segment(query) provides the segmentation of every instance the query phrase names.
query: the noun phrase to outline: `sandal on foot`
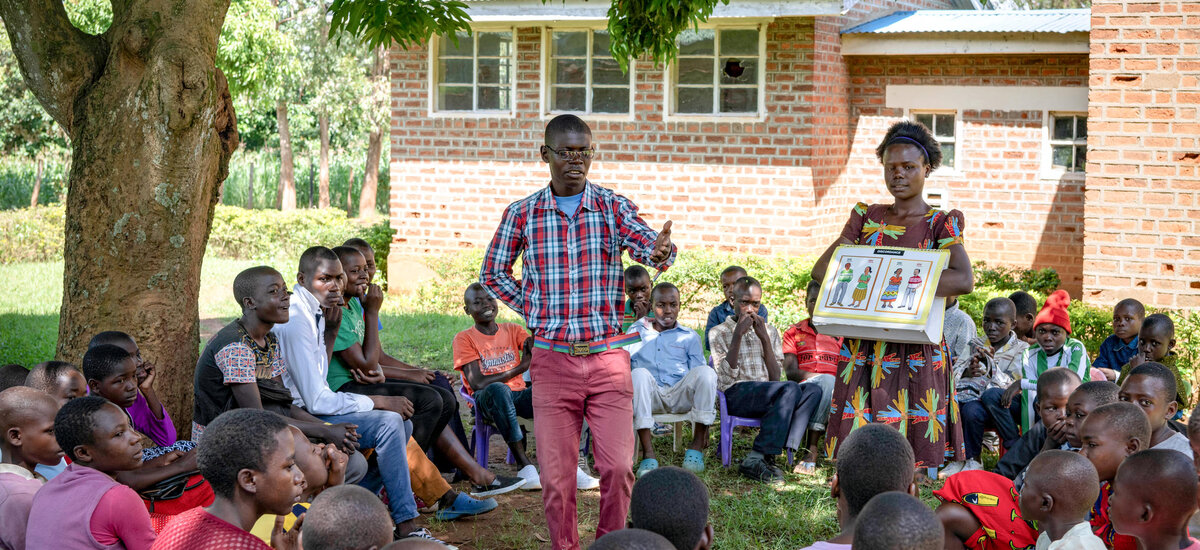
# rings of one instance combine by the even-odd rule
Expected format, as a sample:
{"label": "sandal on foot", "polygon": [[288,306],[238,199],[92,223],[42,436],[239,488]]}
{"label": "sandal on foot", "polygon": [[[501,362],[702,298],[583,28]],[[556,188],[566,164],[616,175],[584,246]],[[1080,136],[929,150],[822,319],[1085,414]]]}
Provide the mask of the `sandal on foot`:
{"label": "sandal on foot", "polygon": [[636,472],[636,477],[640,478],[649,472],[659,467],[658,459],[648,458],[641,461]]}
{"label": "sandal on foot", "polygon": [[793,469],[793,473],[804,475],[812,475],[816,473],[817,469],[815,462],[806,461],[796,463]]}
{"label": "sandal on foot", "polygon": [[705,467],[703,453],[698,450],[692,450],[690,449],[685,451],[685,455],[683,460],[682,467],[694,473],[699,473],[704,471]]}

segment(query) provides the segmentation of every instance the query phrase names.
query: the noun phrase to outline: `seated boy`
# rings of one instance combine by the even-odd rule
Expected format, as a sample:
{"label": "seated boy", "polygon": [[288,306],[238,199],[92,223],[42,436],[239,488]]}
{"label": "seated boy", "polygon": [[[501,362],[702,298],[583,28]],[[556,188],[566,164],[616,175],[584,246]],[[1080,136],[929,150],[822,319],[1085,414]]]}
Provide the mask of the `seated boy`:
{"label": "seated boy", "polygon": [[959,404],[963,426],[967,461],[948,464],[938,476],[947,477],[961,471],[983,469],[981,464],[983,434],[992,419],[980,398],[986,390],[1007,388],[1021,376],[1022,358],[1029,345],[1017,337],[1014,328],[1016,320],[1016,308],[1012,301],[1006,298],[994,298],[985,305],[982,318],[982,325],[987,341],[986,345],[972,334],[967,351],[960,355],[954,363],[954,375],[956,379],[956,399]]}
{"label": "seated boy", "polygon": [[[1176,344],[1174,322],[1165,314],[1153,314],[1146,317],[1141,326],[1138,338],[1138,352],[1133,355],[1127,363],[1123,365],[1117,383],[1122,385],[1133,368],[1147,362],[1157,362],[1171,370],[1175,377],[1177,386],[1176,402],[1180,411],[1188,410],[1190,406],[1192,385],[1189,376],[1183,375],[1176,364],[1179,356],[1172,351]],[[1177,414],[1176,420],[1182,415]]]}
{"label": "seated boy", "polygon": [[1115,532],[1135,538],[1141,550],[1200,550],[1200,541],[1190,537],[1188,532],[1189,520],[1197,509],[1197,478],[1192,464],[1173,452],[1153,449],[1136,453],[1127,458],[1120,466],[1114,482],[1114,494],[1110,502],[1109,513]]}
{"label": "seated boy", "polygon": [[681,468],[663,467],[648,473],[634,484],[631,497],[629,528],[650,530],[668,539],[676,550],[708,550],[713,543],[714,535],[712,524],[709,520],[709,495],[705,484],[694,474]]}
{"label": "seated boy", "polygon": [[[305,517],[301,530],[304,550],[379,550],[392,541],[392,533],[387,509],[375,495],[360,487],[351,485],[334,487],[317,496]],[[355,526],[351,530],[346,526]]]}
{"label": "seated boy", "polygon": [[1023,487],[1025,471],[1030,461],[1043,450],[1054,449],[1076,451],[1082,446],[1078,434],[1079,427],[1091,412],[1101,406],[1118,401],[1119,386],[1110,381],[1093,381],[1079,385],[1070,395],[1067,401],[1066,415],[1060,427],[1055,427],[1053,435],[1049,435],[1046,425],[1038,423],[1017,442],[998,462],[996,472],[1013,480],[1018,490]]}
{"label": "seated boy", "polygon": [[820,281],[809,281],[806,291],[806,307],[809,317],[788,328],[782,335],[783,369],[788,380],[803,384],[815,384],[822,390],[820,408],[810,421],[807,456],[797,458],[796,472],[807,474],[815,473],[819,442],[823,439],[830,408],[836,371],[843,339],[818,333],[811,323],[820,288]]}
{"label": "seated boy", "polygon": [[1024,291],[1017,291],[1007,296],[1015,304],[1017,312],[1014,331],[1019,338],[1031,346],[1037,346],[1037,341],[1034,332],[1034,322],[1036,317],[1039,312],[1039,306],[1036,299],[1031,295]]}
{"label": "seated boy", "polygon": [[[1026,467],[1038,453],[1047,448],[1062,448],[1067,411],[1070,396],[1081,384],[1076,372],[1062,368],[1053,368],[1046,371],[1037,381],[1037,400],[1034,405],[1040,419],[1031,428],[1023,434],[1003,457],[1008,460],[1007,464],[1018,473]],[[1010,459],[1009,454],[1015,454]]]}
{"label": "seated boy", "polygon": [[418,514],[411,487],[406,448],[411,428],[399,411],[412,415],[412,404],[402,397],[374,396],[335,392],[328,386],[329,353],[326,343],[335,339],[341,318],[342,289],[346,277],[338,256],[326,247],[311,247],[301,256],[296,283],[290,303],[287,323],[275,324],[271,330],[277,337],[285,367],[283,380],[293,397],[293,403],[327,422],[356,425],[360,446],[374,449],[383,483],[389,495],[389,504],[398,537],[433,538],[426,529],[418,529],[414,521]]}
{"label": "seated boy", "polygon": [[869,424],[851,432],[840,448],[835,473],[832,480],[830,495],[837,503],[837,515],[841,531],[838,535],[826,541],[819,541],[802,550],[850,550],[853,542],[856,522],[866,504],[878,494],[895,491],[904,492],[915,496],[919,494],[913,476],[914,455],[910,444],[898,430],[882,424]]}
{"label": "seated boy", "polygon": [[290,532],[298,520],[306,513],[313,498],[329,488],[343,485],[345,480],[348,455],[338,449],[336,445],[327,445],[323,443],[312,443],[301,430],[289,422],[288,430],[292,437],[295,445],[295,467],[300,470],[304,480],[303,489],[298,500],[291,508],[290,512],[282,516],[271,513],[263,514],[250,529],[250,533],[269,544],[276,529],[276,522],[282,518],[281,528]]}
{"label": "seated boy", "polygon": [[1071,325],[1068,310],[1070,296],[1063,290],[1058,290],[1050,295],[1034,322],[1038,346],[1027,348],[1023,361],[1021,378],[1015,381],[1005,390],[994,388],[984,392],[981,399],[988,411],[1006,448],[1011,447],[1023,431],[1028,431],[1037,420],[1033,404],[1036,397],[1036,382],[1039,376],[1049,368],[1064,367],[1075,371],[1083,382],[1091,381],[1089,363],[1085,347],[1081,341],[1070,337]]}
{"label": "seated boy", "polygon": [[943,335],[949,352],[949,363],[953,365],[961,357],[966,357],[970,355],[971,348],[970,344],[973,339],[977,339],[977,329],[974,322],[968,314],[960,308],[957,298],[953,297],[947,299],[945,310]]}
{"label": "seated boy", "polygon": [[[174,423],[158,397],[154,387],[156,376],[156,368],[154,364],[144,360],[134,339],[126,333],[117,331],[105,331],[94,336],[89,343],[89,349],[102,345],[114,345],[126,350],[135,362],[135,397],[131,404],[126,405],[109,398],[123,407],[130,416],[134,428],[148,437],[160,448],[169,448],[177,442],[177,435]],[[189,442],[179,446],[177,450],[188,451],[194,446]],[[153,459],[156,453],[143,457],[147,460]]]}
{"label": "seated boy", "polygon": [[641,529],[628,528],[610,532],[600,537],[590,546],[588,550],[673,550],[674,546],[665,537],[653,532]]}
{"label": "seated boy", "polygon": [[852,550],[939,550],[943,549],[944,529],[934,512],[916,497],[902,492],[886,492],[873,497],[863,509],[855,526]]}
{"label": "seated boy", "polygon": [[1102,406],[1093,411],[1078,430],[1082,446],[1079,453],[1089,460],[1096,469],[1100,484],[1100,495],[1092,511],[1090,522],[1093,531],[1111,550],[1135,550],[1138,544],[1131,536],[1116,533],[1109,519],[1110,498],[1113,493],[1111,484],[1121,463],[1129,456],[1148,447],[1151,431],[1149,420],[1139,407],[1130,403],[1118,402]]}
{"label": "seated boy", "polygon": [[[735,314],[730,293],[733,284],[739,279],[748,276],[747,270],[739,266],[731,265],[724,269],[720,275],[719,280],[725,300],[716,306],[709,312],[703,337],[705,348],[711,351],[710,333],[713,328]],[[768,312],[766,307],[760,304],[756,314],[765,321],[768,319]]]}
{"label": "seated boy", "polygon": [[478,283],[471,283],[464,292],[464,310],[474,321],[474,326],[458,333],[452,343],[455,369],[460,371],[464,388],[472,396],[484,419],[499,431],[509,448],[519,469],[518,476],[524,479],[523,490],[534,490],[542,488],[536,467],[527,456],[525,436],[517,418],[533,418],[532,385],[527,385],[522,375],[529,370],[533,340],[522,326],[512,323],[497,323],[495,319],[498,309],[497,301]]}
{"label": "seated boy", "polygon": [[684,456],[683,467],[694,472],[704,471],[703,449],[707,448],[709,428],[715,421],[717,374],[706,364],[699,335],[693,330],[677,323],[677,318],[681,308],[679,290],[672,283],[659,283],[650,294],[655,316],[647,316],[634,323],[628,332],[640,334],[641,341],[628,346],[632,371],[634,427],[640,440],[643,459],[636,471],[638,478],[659,467],[652,441],[653,414],[686,414],[693,425],[693,438]]}
{"label": "seated boy", "polygon": [[54,418],[59,406],[52,397],[35,389],[17,386],[0,392],[0,456],[4,457],[0,465],[0,547],[9,550],[25,550],[26,529],[33,498],[46,480],[34,471],[37,465],[57,465],[63,455],[54,436]]}
{"label": "seated boy", "polygon": [[60,407],[71,399],[87,395],[87,382],[79,368],[70,363],[59,361],[49,361],[38,364],[30,370],[23,384],[48,394],[57,400]]}
{"label": "seated boy", "polygon": [[1051,450],[1037,456],[1029,466],[1026,482],[1020,493],[1019,502],[1021,515],[1024,519],[1037,523],[1040,533],[1036,545],[1037,550],[1104,550],[1104,544],[1091,530],[1087,519],[1099,494],[1099,483],[1096,470],[1087,459],[1076,453],[1058,450]]}
{"label": "seated boy", "polygon": [[753,480],[765,483],[783,483],[783,471],[774,465],[775,457],[786,449],[794,451],[803,448],[805,432],[821,404],[821,389],[814,385],[780,381],[782,346],[778,330],[757,314],[761,300],[761,285],[754,278],[742,277],[730,287],[729,293],[733,300],[735,314],[713,328],[711,334],[712,358],[718,375],[718,390],[724,391],[729,415],[762,419],[762,428],[754,440],[752,450],[738,467],[741,474]]}
{"label": "seated boy", "polygon": [[1131,369],[1120,390],[1119,397],[1121,401],[1136,404],[1144,410],[1149,420],[1152,432],[1149,444],[1151,449],[1171,449],[1185,454],[1190,460],[1193,456],[1187,436],[1171,429],[1167,421],[1175,417],[1177,406],[1175,398],[1177,391],[1174,374],[1166,367],[1158,363],[1151,362],[1142,364]]}
{"label": "seated boy", "polygon": [[34,496],[26,532],[26,547],[32,549],[55,548],[123,548],[127,550],[147,550],[155,540],[149,514],[142,500],[134,490],[114,479],[116,473],[136,469],[142,465],[141,437],[131,428],[127,414],[118,406],[99,396],[85,396],[67,402],[57,413],[54,423],[54,437],[71,462],[63,473],[46,483]]}
{"label": "seated boy", "polygon": [[1129,298],[1120,301],[1113,307],[1113,333],[1103,341],[1091,366],[1103,372],[1108,380],[1116,381],[1120,376],[1123,367],[1137,352],[1139,348],[1138,336],[1145,316],[1145,309],[1142,303],[1135,299]]}
{"label": "seated boy", "polygon": [[194,508],[177,516],[163,529],[154,545],[155,550],[187,550],[195,548],[231,547],[264,550],[270,547],[249,532],[262,514],[287,514],[303,492],[305,478],[295,464],[295,444],[287,423],[282,416],[268,411],[253,409],[236,409],[224,413],[208,424],[203,443],[199,448],[198,467],[213,488],[216,498],[208,508]]}
{"label": "seated boy", "polygon": [[622,332],[628,332],[629,327],[637,320],[648,316],[653,317],[654,313],[651,298],[652,279],[648,271],[642,265],[634,264],[624,269],[624,291],[627,297],[625,303],[621,326]]}
{"label": "seated boy", "polygon": [[354,248],[342,246],[333,250],[341,263],[347,282],[341,293],[343,297],[337,336],[333,344],[327,379],[329,387],[341,392],[372,396],[390,396],[407,400],[412,411],[407,416],[412,425],[412,437],[425,451],[435,451],[471,480],[473,495],[483,497],[498,495],[520,488],[526,481],[518,477],[497,476],[475,461],[448,424],[458,416],[458,401],[453,391],[430,383],[426,380],[415,380],[395,373],[401,370],[399,365],[389,365],[381,346],[377,319],[383,298],[381,287],[369,283],[364,255]]}

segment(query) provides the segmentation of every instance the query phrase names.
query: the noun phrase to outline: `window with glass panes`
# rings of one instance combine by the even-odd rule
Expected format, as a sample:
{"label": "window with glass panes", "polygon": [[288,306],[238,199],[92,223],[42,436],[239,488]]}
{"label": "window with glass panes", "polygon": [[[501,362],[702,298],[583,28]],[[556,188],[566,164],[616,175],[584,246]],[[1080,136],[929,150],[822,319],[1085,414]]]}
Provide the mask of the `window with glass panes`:
{"label": "window with glass panes", "polygon": [[942,155],[941,166],[951,169],[955,168],[956,146],[956,126],[954,113],[914,113],[913,118],[925,126],[932,132],[940,147]]}
{"label": "window with glass panes", "polygon": [[549,110],[553,112],[569,112],[619,114],[628,114],[630,110],[631,76],[622,71],[609,52],[610,36],[607,30],[583,30],[561,31],[551,31],[550,44],[549,79]]}
{"label": "window with glass panes", "polygon": [[759,112],[759,73],[762,69],[759,29],[689,29],[678,36],[679,54],[673,66],[674,82],[673,112],[679,114],[745,114]]}
{"label": "window with glass panes", "polygon": [[1087,140],[1086,123],[1087,117],[1083,115],[1067,114],[1053,114],[1051,118],[1051,133],[1050,137],[1051,157],[1051,163],[1054,169],[1062,169],[1069,172],[1084,172],[1086,164],[1086,152]]}
{"label": "window with glass panes", "polygon": [[512,98],[513,40],[511,31],[490,32],[476,31],[473,35],[462,32],[456,34],[457,43],[448,36],[438,37],[436,85],[437,111],[510,111]]}

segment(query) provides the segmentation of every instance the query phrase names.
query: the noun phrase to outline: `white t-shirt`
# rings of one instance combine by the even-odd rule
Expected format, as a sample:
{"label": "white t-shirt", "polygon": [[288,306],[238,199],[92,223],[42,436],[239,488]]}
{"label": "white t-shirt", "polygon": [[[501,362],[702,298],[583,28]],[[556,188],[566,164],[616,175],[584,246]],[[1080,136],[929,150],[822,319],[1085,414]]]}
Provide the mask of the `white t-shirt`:
{"label": "white t-shirt", "polygon": [[1088,522],[1081,522],[1067,532],[1063,537],[1056,541],[1051,541],[1048,534],[1044,532],[1040,534],[1036,544],[1036,550],[1102,550],[1106,548],[1102,540],[1093,533]]}
{"label": "white t-shirt", "polygon": [[1178,451],[1186,455],[1189,459],[1193,459],[1193,453],[1189,443],[1189,439],[1181,433],[1176,432],[1172,432],[1172,435],[1167,439],[1152,447],[1152,449],[1168,449]]}

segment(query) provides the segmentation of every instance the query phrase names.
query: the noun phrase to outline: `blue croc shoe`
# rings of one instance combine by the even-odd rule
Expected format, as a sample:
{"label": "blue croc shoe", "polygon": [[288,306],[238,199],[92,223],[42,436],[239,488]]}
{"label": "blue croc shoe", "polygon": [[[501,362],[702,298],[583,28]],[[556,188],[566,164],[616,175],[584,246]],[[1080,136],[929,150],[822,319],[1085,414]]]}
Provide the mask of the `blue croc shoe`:
{"label": "blue croc shoe", "polygon": [[686,450],[682,466],[686,469],[694,473],[699,473],[704,471],[705,467],[703,453],[698,450],[690,450]]}
{"label": "blue croc shoe", "polygon": [[452,521],[463,517],[479,515],[494,510],[498,505],[494,498],[489,498],[481,500],[473,498],[464,493],[459,492],[452,506],[448,508],[439,509],[435,514],[435,518],[442,521]]}
{"label": "blue croc shoe", "polygon": [[649,472],[659,467],[658,459],[648,458],[641,461],[636,472],[636,477],[640,478]]}

